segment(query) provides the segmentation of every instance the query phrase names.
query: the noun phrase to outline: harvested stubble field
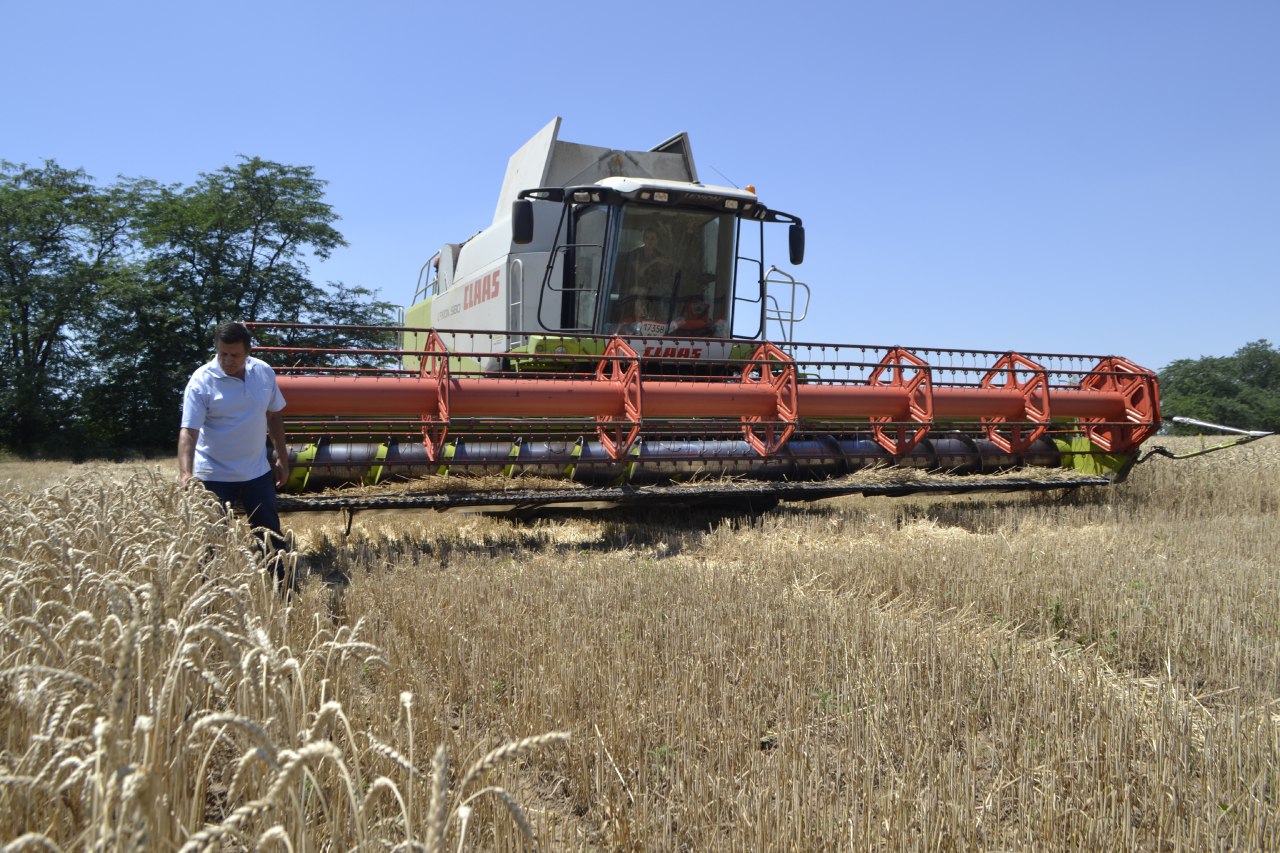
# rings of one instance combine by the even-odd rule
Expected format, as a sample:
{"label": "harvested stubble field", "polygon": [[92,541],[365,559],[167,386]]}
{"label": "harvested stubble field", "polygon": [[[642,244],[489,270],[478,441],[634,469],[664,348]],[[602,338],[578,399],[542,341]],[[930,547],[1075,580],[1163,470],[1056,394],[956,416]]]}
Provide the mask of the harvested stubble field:
{"label": "harvested stubble field", "polygon": [[[1272,439],[1205,458],[1141,465],[1125,485],[1088,494],[888,499],[845,498],[783,508],[751,521],[686,513],[623,517],[602,514],[527,521],[477,516],[372,512],[358,514],[349,535],[336,517],[291,516],[301,566],[312,573],[287,603],[265,583],[246,529],[226,522],[202,494],[177,490],[170,466],[1,466],[3,619],[0,623],[0,838],[15,848],[527,849],[534,834],[543,850],[1275,850],[1280,842],[1280,443]],[[339,571],[350,583],[330,588],[319,579]]]}

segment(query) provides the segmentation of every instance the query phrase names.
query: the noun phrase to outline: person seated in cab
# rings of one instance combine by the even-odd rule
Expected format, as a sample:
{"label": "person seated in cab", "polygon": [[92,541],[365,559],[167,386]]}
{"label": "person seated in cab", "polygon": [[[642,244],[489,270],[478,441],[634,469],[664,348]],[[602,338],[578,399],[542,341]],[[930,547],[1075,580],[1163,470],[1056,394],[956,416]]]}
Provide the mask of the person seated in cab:
{"label": "person seated in cab", "polygon": [[710,303],[702,295],[695,295],[684,300],[680,316],[668,327],[668,333],[685,337],[723,337],[723,324],[717,321],[713,314]]}
{"label": "person seated in cab", "polygon": [[623,309],[625,315],[615,327],[614,334],[640,336],[662,336],[667,332],[668,324],[663,299],[655,296],[648,290],[643,288],[635,292],[634,296],[628,300],[629,305]]}

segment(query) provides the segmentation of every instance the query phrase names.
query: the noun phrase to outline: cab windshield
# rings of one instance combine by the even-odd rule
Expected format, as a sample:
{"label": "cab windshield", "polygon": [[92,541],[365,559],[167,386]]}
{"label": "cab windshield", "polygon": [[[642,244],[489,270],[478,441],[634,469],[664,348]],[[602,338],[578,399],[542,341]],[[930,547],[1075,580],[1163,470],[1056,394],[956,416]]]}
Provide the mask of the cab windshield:
{"label": "cab windshield", "polygon": [[598,320],[606,333],[643,336],[727,337],[731,328],[732,282],[736,259],[737,219],[731,215],[714,212],[634,206],[618,207],[616,256],[602,291]]}

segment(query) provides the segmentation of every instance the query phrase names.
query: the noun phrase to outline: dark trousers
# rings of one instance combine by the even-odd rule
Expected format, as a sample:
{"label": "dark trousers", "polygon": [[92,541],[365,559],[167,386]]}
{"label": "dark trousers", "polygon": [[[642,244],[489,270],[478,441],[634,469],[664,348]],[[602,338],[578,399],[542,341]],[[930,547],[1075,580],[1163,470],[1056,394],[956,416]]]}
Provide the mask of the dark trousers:
{"label": "dark trousers", "polygon": [[257,532],[265,554],[284,547],[285,543],[276,506],[276,492],[273,472],[268,472],[260,477],[244,482],[204,481],[204,486],[215,494],[220,504],[238,506],[245,512],[252,527],[265,529],[267,533]]}

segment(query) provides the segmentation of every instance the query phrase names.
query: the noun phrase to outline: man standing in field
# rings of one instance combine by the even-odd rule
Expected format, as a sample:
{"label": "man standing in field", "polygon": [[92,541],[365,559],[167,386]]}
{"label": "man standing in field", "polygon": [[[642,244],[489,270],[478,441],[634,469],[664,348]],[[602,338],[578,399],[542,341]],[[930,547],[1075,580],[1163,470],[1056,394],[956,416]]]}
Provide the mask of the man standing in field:
{"label": "man standing in field", "polygon": [[[276,488],[287,483],[289,472],[282,413],[286,403],[277,385],[274,370],[264,362],[250,356],[251,338],[246,326],[231,321],[218,326],[214,337],[215,359],[194,371],[185,390],[178,447],[179,483],[185,486],[194,479],[215,494],[221,504],[240,504],[253,527],[267,530],[262,544],[266,552],[284,546],[276,504]],[[274,466],[268,459],[265,439],[269,438],[276,454]]]}

